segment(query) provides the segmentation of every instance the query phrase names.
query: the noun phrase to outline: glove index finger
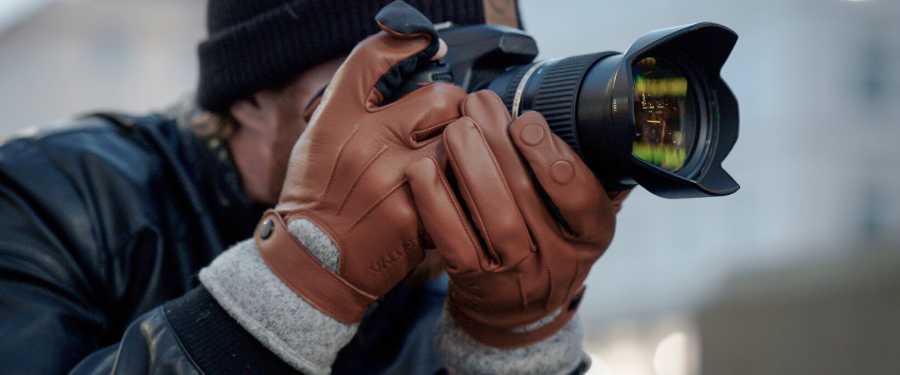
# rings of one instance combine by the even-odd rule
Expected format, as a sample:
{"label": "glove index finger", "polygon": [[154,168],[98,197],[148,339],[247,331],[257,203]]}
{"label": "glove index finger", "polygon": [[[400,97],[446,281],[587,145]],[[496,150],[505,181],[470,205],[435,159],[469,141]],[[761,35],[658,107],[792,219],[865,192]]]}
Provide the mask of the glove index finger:
{"label": "glove index finger", "polygon": [[395,1],[382,9],[376,16],[376,20],[383,31],[370,36],[358,44],[335,75],[330,86],[335,86],[332,91],[341,101],[350,100],[368,109],[378,106],[387,98],[392,96],[404,79],[429,64],[431,59],[440,50],[440,42],[434,26],[426,17],[413,7],[401,1]]}
{"label": "glove index finger", "polygon": [[560,214],[575,235],[586,239],[603,238],[610,223],[615,223],[615,218],[613,205],[600,183],[589,169],[572,149],[561,139],[552,133],[545,119],[537,112],[528,112],[516,119],[509,127],[510,134],[516,146],[529,164],[541,186],[558,209]]}
{"label": "glove index finger", "polygon": [[420,12],[405,2],[399,0],[391,3],[383,8],[376,14],[375,19],[383,30],[397,37],[409,36],[413,36],[421,34],[426,34],[430,36],[433,43],[434,50],[429,52],[433,55],[437,52],[438,44],[438,36],[435,28],[432,22]]}

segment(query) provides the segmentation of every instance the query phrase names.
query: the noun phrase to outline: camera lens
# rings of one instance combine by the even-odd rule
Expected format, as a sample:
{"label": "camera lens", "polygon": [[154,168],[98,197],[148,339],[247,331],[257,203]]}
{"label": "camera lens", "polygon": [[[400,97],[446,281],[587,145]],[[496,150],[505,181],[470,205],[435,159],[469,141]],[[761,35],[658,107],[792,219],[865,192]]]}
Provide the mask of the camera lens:
{"label": "camera lens", "polygon": [[[552,131],[561,138],[583,158],[586,151],[589,155],[591,151],[584,149],[578,127],[579,119],[586,117],[597,119],[604,117],[593,113],[586,115],[578,111],[596,111],[604,107],[601,103],[606,94],[601,92],[607,85],[616,62],[620,60],[621,54],[613,52],[602,52],[556,59],[551,59],[512,68],[497,76],[488,87],[502,98],[514,117],[529,110],[538,111],[545,117]],[[607,69],[601,69],[602,73],[589,76],[592,67],[605,61],[616,61]],[[586,95],[580,91],[584,89],[592,92]]]}
{"label": "camera lens", "polygon": [[503,49],[504,44],[477,57],[463,56],[454,75],[455,82],[468,90],[488,89],[497,93],[508,107],[513,118],[527,111],[537,111],[544,116],[552,132],[569,145],[608,190],[624,190],[638,184],[657,195],[670,198],[728,195],[740,187],[720,165],[736,142],[738,131],[738,108],[736,99],[720,76],[720,70],[736,42],[737,35],[725,27],[708,22],[648,32],[623,53],[609,51],[520,64],[506,64],[502,71],[495,69],[497,56],[524,56]]}
{"label": "camera lens", "polygon": [[673,172],[681,170],[692,151],[695,143],[697,126],[694,115],[695,107],[689,81],[683,73],[665,59],[654,57],[645,57],[635,63],[632,69],[634,81],[634,138],[631,152],[637,157],[660,168]]}

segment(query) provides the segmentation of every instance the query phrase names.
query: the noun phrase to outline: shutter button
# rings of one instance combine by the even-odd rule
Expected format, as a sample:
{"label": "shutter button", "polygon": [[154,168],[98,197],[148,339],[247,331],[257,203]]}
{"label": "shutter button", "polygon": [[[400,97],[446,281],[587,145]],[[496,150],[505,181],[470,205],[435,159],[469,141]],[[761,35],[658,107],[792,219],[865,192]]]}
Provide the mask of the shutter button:
{"label": "shutter button", "polygon": [[260,237],[263,239],[268,239],[271,235],[273,233],[274,227],[274,223],[270,220],[265,220],[261,226],[260,231]]}

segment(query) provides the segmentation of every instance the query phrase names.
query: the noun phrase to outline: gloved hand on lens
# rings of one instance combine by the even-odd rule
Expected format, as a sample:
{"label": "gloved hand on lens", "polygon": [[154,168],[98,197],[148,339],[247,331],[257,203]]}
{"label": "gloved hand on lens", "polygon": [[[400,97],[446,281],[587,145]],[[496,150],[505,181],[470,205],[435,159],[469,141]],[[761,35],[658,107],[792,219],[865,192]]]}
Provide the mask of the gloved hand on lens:
{"label": "gloved hand on lens", "polygon": [[[551,336],[565,326],[573,316],[584,292],[584,281],[592,265],[604,252],[613,238],[617,211],[628,192],[607,193],[589,169],[563,141],[551,132],[544,118],[537,112],[525,113],[510,124],[509,114],[499,97],[487,90],[468,95],[462,104],[462,117],[448,126],[441,139],[447,158],[429,156],[419,159],[406,171],[423,224],[446,262],[450,280],[449,312],[463,330],[479,342],[497,348],[513,348],[532,344]],[[535,184],[531,172],[558,210],[563,222],[556,219]],[[444,162],[448,162],[453,174],[444,173]]]}

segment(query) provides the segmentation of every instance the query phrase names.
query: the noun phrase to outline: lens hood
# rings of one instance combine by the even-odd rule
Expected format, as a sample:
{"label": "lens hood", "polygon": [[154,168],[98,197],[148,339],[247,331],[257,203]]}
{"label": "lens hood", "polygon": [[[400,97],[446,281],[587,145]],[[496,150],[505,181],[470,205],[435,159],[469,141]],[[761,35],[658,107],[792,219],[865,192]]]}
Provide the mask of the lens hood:
{"label": "lens hood", "polygon": [[[737,35],[728,28],[712,23],[698,23],[690,25],[652,31],[639,38],[625,53],[607,57],[597,62],[586,74],[579,93],[577,131],[582,157],[608,189],[621,189],[639,184],[655,195],[667,198],[679,198],[728,195],[738,190],[739,186],[720,165],[737,141],[739,116],[736,98],[720,76],[720,71],[736,41]],[[647,58],[664,60],[676,67],[689,83],[689,105],[681,115],[689,130],[691,148],[687,153],[683,167],[673,172],[638,156],[633,151],[633,142],[636,134],[635,67]]]}

